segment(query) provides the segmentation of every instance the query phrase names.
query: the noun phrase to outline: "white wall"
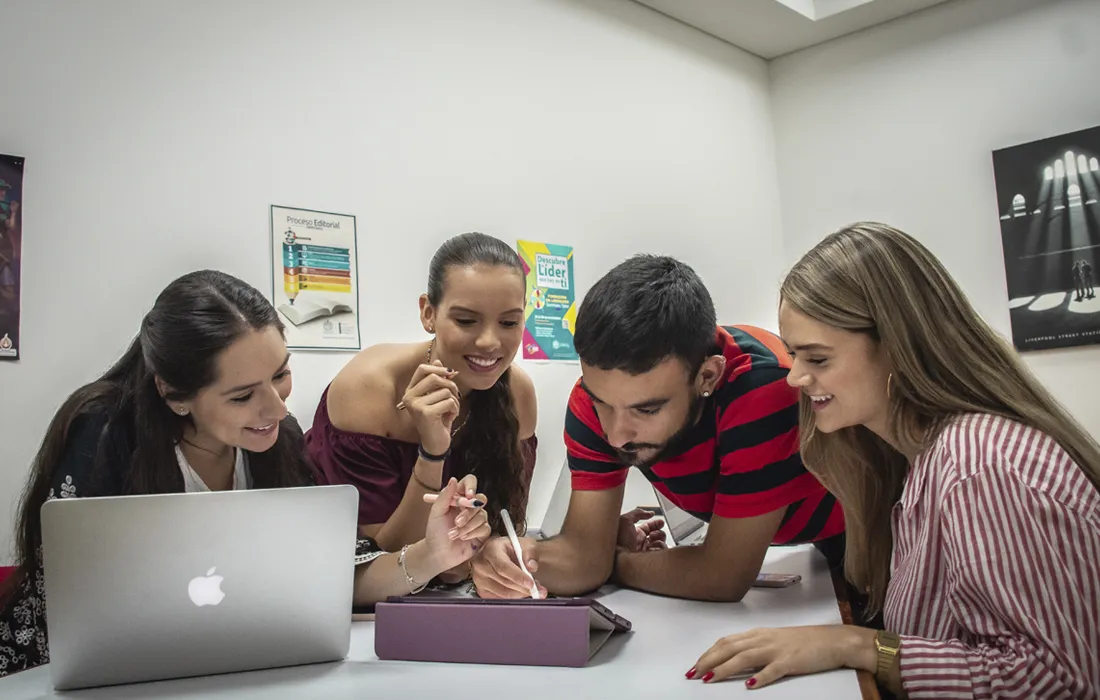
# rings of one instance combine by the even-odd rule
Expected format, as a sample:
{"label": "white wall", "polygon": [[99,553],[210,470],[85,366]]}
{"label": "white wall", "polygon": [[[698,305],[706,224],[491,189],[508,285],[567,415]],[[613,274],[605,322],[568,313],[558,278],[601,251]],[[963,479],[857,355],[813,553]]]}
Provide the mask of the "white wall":
{"label": "white wall", "polygon": [[[985,318],[1006,336],[1011,332],[991,158],[991,150],[1100,124],[1100,1],[958,0],[877,28],[776,60],[770,66],[786,256],[789,265],[826,234],[847,223],[863,219],[881,219],[918,237],[943,260]],[[1092,347],[1025,354],[1028,364],[1088,430],[1100,437],[1100,405],[1095,398],[1095,377],[1100,348]]]}
{"label": "white wall", "polygon": [[[4,76],[0,109],[0,151],[26,156],[22,362],[0,364],[0,562],[9,546],[13,505],[48,420],[69,391],[92,379],[120,354],[158,291],[174,276],[199,267],[218,267],[269,290],[268,207],[272,202],[358,215],[364,343],[420,339],[416,308],[430,254],[449,235],[475,228],[510,240],[526,237],[576,245],[578,286],[584,290],[609,267],[638,250],[676,254],[697,267],[714,293],[722,318],[774,326],[774,289],[783,249],[764,62],[625,0],[387,0],[263,1],[41,0],[4,4]],[[539,522],[564,455],[561,437],[565,399],[577,366],[531,366],[540,397],[542,446],[531,502],[531,522]],[[308,424],[321,389],[349,356],[298,354],[292,410]],[[635,480],[626,505],[653,500]]]}

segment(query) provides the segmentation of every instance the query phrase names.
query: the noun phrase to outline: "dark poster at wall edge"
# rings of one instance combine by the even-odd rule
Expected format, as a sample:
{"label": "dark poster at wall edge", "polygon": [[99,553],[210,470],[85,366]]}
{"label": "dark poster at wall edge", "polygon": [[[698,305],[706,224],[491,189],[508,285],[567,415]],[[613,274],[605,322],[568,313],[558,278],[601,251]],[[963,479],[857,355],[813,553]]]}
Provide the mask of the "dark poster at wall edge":
{"label": "dark poster at wall edge", "polygon": [[0,155],[0,361],[18,360],[20,356],[21,267],[22,253],[22,215],[24,158],[18,156]]}
{"label": "dark poster at wall edge", "polygon": [[1100,227],[1100,127],[1094,127],[997,150],[992,154],[1012,331],[1014,346],[1022,351],[1100,344]]}

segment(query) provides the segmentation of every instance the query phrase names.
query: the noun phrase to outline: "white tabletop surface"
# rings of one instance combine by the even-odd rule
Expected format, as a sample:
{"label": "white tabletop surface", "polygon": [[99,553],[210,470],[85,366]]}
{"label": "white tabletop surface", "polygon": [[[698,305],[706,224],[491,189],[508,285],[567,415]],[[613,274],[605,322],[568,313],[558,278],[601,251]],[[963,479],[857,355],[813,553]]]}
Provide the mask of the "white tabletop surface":
{"label": "white tabletop surface", "polygon": [[353,623],[350,653],[344,662],[67,692],[53,694],[47,666],[0,679],[0,699],[27,700],[42,698],[149,698],[162,699],[221,698],[226,700],[311,698],[369,700],[373,698],[431,698],[435,700],[483,699],[492,694],[515,700],[615,697],[637,700],[645,698],[712,698],[749,697],[771,700],[786,698],[842,698],[857,700],[861,697],[855,673],[847,670],[788,680],[763,690],[748,691],[739,680],[710,686],[683,677],[701,653],[721,636],[760,627],[829,624],[840,622],[832,583],[823,557],[810,547],[770,549],[763,571],[802,574],[802,582],[787,589],[752,589],[740,604],[703,603],[665,598],[626,590],[607,589],[600,601],[633,623],[633,632],[613,638],[585,668],[562,668],[421,663],[378,660],[373,651],[374,622]]}

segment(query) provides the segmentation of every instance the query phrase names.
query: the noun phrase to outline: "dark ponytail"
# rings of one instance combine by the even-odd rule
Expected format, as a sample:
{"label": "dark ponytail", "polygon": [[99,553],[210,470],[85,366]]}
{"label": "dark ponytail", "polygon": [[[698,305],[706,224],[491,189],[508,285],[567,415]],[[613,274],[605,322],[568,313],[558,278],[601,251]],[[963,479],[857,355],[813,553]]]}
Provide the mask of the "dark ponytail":
{"label": "dark ponytail", "polygon": [[[499,513],[506,506],[520,533],[525,529],[528,490],[520,441],[518,419],[510,385],[511,371],[510,367],[490,389],[471,392],[464,400],[469,401],[469,412],[463,427],[455,436],[451,451],[460,457],[462,465],[478,478],[479,488],[488,498],[488,515],[490,524],[496,534],[505,534]],[[498,266],[514,270],[522,281],[525,274],[520,256],[502,240],[473,231],[450,238],[437,251],[430,262],[427,295],[429,303],[438,307],[443,299],[447,272],[453,267],[469,267],[477,265]]]}
{"label": "dark ponytail", "polygon": [[506,507],[513,519],[518,532],[523,533],[525,529],[528,489],[519,437],[519,425],[510,384],[510,367],[493,386],[487,390],[470,392],[469,398],[469,413],[465,424],[456,436],[452,451],[461,456],[462,464],[477,477],[480,491],[488,498],[487,514],[493,531],[501,535],[506,534],[498,511]]}
{"label": "dark ponytail", "polygon": [[[70,394],[54,416],[31,467],[31,475],[18,508],[16,538],[16,574],[5,583],[0,602],[15,590],[36,565],[41,538],[39,511],[48,498],[55,473],[66,452],[74,425],[83,419],[98,416],[107,418],[98,440],[92,475],[82,496],[183,492],[184,485],[174,448],[192,418],[171,412],[165,400],[186,401],[216,380],[218,356],[245,333],[274,327],[285,330],[271,304],[258,290],[229,274],[206,270],[183,275],[164,289],[142,321],[140,331],[123,356],[102,377]],[[303,452],[302,433],[294,418],[289,416],[281,423],[277,443],[264,453],[248,453],[254,487],[267,488],[304,485],[311,479]],[[159,376],[172,390],[162,398],[155,381]]]}

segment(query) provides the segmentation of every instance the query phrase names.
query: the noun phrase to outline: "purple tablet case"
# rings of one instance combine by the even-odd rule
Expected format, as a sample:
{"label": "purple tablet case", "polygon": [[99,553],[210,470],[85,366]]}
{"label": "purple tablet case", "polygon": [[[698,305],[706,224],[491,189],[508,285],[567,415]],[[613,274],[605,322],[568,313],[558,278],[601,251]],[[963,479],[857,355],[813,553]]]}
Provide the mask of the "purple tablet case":
{"label": "purple tablet case", "polygon": [[530,599],[515,601],[431,598],[419,600],[412,596],[376,604],[375,651],[379,659],[435,662],[583,667],[615,632],[629,631],[631,624],[595,601],[579,598],[554,598],[536,601]]}

